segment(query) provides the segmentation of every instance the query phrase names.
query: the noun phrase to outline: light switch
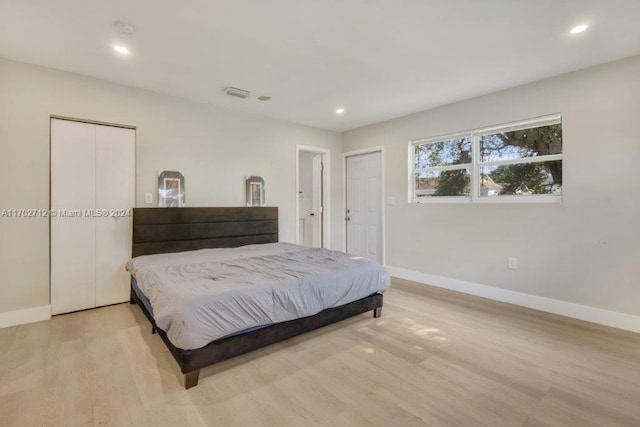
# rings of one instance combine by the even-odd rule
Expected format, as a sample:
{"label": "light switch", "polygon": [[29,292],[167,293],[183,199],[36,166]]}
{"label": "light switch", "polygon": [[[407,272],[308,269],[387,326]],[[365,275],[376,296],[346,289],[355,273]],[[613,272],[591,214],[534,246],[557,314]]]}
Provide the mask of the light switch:
{"label": "light switch", "polygon": [[390,207],[391,206],[395,205],[395,197],[388,197],[387,199],[387,203]]}
{"label": "light switch", "polygon": [[153,197],[152,193],[145,193],[145,204],[152,204],[153,202]]}

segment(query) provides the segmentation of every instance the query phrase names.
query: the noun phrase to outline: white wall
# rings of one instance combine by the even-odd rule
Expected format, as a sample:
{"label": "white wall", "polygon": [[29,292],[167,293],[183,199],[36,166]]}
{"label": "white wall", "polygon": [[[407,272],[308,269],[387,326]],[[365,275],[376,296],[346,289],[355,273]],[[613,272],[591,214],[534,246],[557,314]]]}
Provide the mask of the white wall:
{"label": "white wall", "polygon": [[[47,209],[49,204],[49,115],[57,115],[137,126],[136,166],[137,170],[137,206],[144,206],[144,192],[155,192],[157,170],[179,170],[185,175],[187,206],[242,206],[244,199],[244,175],[259,175],[265,179],[267,205],[280,207],[280,241],[295,242],[297,222],[295,177],[296,144],[332,149],[332,217],[336,222],[332,226],[331,240],[336,248],[340,248],[342,239],[341,215],[342,183],[340,164],[341,136],[337,133],[187,101],[56,70],[0,59],[0,180],[2,187],[0,198],[0,210],[22,208]],[[0,313],[49,305],[49,232],[47,219],[19,218],[0,218]]]}
{"label": "white wall", "polygon": [[[386,207],[386,256],[388,265],[416,272],[449,278],[640,316],[640,183],[638,167],[640,160],[640,55],[628,59],[584,70],[350,131],[343,134],[343,150],[348,151],[384,144],[386,164],[386,195],[395,197],[396,205]],[[447,204],[408,204],[407,142],[411,139],[434,136],[554,113],[562,113],[564,140],[564,203],[560,205],[491,204],[487,205]],[[507,269],[507,256],[519,258],[519,269],[515,271]]]}

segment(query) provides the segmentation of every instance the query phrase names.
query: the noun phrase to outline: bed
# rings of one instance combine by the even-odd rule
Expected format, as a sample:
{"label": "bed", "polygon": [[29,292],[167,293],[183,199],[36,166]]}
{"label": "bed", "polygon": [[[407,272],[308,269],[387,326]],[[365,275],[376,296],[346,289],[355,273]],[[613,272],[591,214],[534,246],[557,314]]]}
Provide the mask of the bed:
{"label": "bed", "polygon": [[364,259],[325,249],[314,249],[278,242],[278,209],[273,207],[242,208],[137,208],[133,210],[133,230],[132,259],[126,266],[131,273],[131,303],[138,305],[168,348],[182,370],[186,389],[197,385],[201,368],[332,323],[369,311],[376,317],[380,316],[383,303],[382,292],[388,288],[389,275],[383,267]]}

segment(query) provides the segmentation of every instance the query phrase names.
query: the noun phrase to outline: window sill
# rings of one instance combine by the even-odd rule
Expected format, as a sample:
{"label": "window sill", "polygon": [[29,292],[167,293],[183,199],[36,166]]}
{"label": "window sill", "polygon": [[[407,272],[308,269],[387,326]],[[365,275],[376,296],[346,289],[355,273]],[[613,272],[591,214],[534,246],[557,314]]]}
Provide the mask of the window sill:
{"label": "window sill", "polygon": [[437,204],[559,204],[563,203],[563,198],[559,195],[543,195],[521,196],[507,196],[479,197],[474,200],[470,197],[437,197],[425,199],[421,199],[410,201],[410,204],[420,205]]}

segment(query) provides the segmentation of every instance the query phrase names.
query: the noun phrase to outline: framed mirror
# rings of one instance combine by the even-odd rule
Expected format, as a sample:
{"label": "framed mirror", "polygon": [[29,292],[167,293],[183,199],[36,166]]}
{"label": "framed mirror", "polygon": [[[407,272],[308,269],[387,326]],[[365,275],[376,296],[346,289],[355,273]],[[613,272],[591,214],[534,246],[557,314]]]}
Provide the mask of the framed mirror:
{"label": "framed mirror", "polygon": [[163,171],[158,176],[158,207],[185,207],[185,182],[184,175],[176,171]]}
{"label": "framed mirror", "polygon": [[250,176],[245,178],[245,190],[246,206],[265,206],[265,189],[264,178],[257,176]]}

